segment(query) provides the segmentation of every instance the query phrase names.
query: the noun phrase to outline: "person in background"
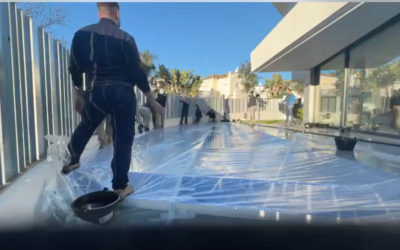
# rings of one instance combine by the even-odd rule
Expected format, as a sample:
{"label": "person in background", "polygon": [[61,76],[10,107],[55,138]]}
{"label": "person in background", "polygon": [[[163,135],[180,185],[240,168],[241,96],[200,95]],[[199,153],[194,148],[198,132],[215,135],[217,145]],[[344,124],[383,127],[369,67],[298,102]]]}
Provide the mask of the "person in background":
{"label": "person in background", "polygon": [[182,108],[180,124],[181,125],[183,124],[183,120],[185,120],[185,124],[187,125],[188,123],[187,118],[188,120],[188,115],[190,104],[191,99],[190,98],[185,92],[181,98],[180,102],[182,103]]}
{"label": "person in background", "polygon": [[248,97],[247,110],[248,113],[250,117],[250,123],[253,127],[255,125],[255,121],[256,103],[256,98],[253,91],[250,91],[250,93]]}
{"label": "person in background", "polygon": [[287,126],[289,122],[289,118],[290,116],[290,120],[291,124],[293,121],[293,109],[294,105],[296,102],[296,98],[294,94],[292,92],[290,88],[288,88],[286,92],[287,94],[283,102],[285,103],[286,119],[285,123],[286,123]]}
{"label": "person in background", "polygon": [[209,116],[212,122],[215,122],[216,116],[216,114],[214,110],[212,109],[211,109],[205,114],[208,116]]}
{"label": "person in background", "polygon": [[[155,128],[164,128],[165,117],[165,113],[159,114],[156,112],[154,112],[153,115],[153,124],[155,124]],[[163,89],[162,89],[157,93],[157,97],[156,100],[164,109],[165,111],[167,100],[167,95],[165,94]]]}
{"label": "person in background", "polygon": [[108,115],[106,117],[97,128],[95,133],[97,133],[99,142],[100,144],[100,149],[104,148],[107,145],[112,143],[112,131],[113,133],[111,117],[112,116]]}
{"label": "person in background", "polygon": [[[134,129],[136,110],[136,98],[133,88],[135,83],[144,94],[151,105],[158,113],[162,113],[163,109],[154,99],[151,93],[146,73],[143,68],[135,41],[132,36],[120,29],[120,11],[118,2],[97,2],[99,22],[85,27],[77,31],[74,36],[71,47],[69,69],[75,89],[76,96],[75,101],[75,110],[82,114],[82,119],[73,134],[67,147],[67,156],[61,173],[66,175],[80,166],[80,158],[90,138],[103,119],[108,115],[112,116],[114,152],[111,165],[113,177],[112,182],[112,187],[122,200],[128,195],[134,192],[133,186],[129,185],[128,173],[131,162],[131,155],[135,129]],[[93,87],[89,93],[89,101],[84,102],[82,89],[84,72]]]}
{"label": "person in background", "polygon": [[139,115],[138,116],[138,124],[139,122],[138,129],[139,133],[143,133],[143,131],[148,132],[149,130],[150,121],[152,114],[150,107],[149,109],[149,105],[146,101],[146,104],[141,106],[138,111]]}
{"label": "person in background", "polygon": [[202,113],[198,104],[196,104],[195,119],[194,123],[197,124],[195,123],[199,123],[202,117]]}
{"label": "person in background", "polygon": [[390,103],[390,107],[392,111],[393,117],[393,127],[397,129],[399,129],[400,127],[400,89],[398,89],[391,98]]}
{"label": "person in background", "polygon": [[[139,120],[138,118],[139,127],[138,125],[139,133],[143,133],[143,130],[147,132],[150,128],[150,120],[152,120],[153,124],[153,129],[161,128],[165,127],[164,126],[165,113],[157,113],[148,101],[146,100],[145,104],[139,108]],[[157,91],[152,93],[153,97],[157,96],[156,100],[164,109],[166,105],[166,95],[160,95]]]}
{"label": "person in background", "polygon": [[299,109],[303,108],[302,107],[301,98],[298,98],[296,103],[294,104],[293,109],[293,116],[295,119],[296,124],[298,120],[299,119],[301,118],[298,115]]}
{"label": "person in background", "polygon": [[230,121],[229,112],[230,114],[229,103],[229,97],[225,97],[223,94],[223,98],[224,116],[223,120],[224,122],[228,122]]}

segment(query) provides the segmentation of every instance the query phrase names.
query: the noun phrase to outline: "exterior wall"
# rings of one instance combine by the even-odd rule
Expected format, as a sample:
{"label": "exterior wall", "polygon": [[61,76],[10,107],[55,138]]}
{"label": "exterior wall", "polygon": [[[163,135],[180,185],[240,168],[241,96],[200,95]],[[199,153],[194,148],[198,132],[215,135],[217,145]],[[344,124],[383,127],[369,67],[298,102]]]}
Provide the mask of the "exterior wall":
{"label": "exterior wall", "polygon": [[[314,103],[314,121],[320,123],[335,125],[339,125],[341,113],[340,110],[340,99],[336,95],[336,79],[338,78],[326,75],[320,75],[320,84],[317,86],[315,86]],[[335,112],[323,112],[321,109],[321,103],[322,97],[332,97],[336,99],[336,108]]]}
{"label": "exterior wall", "polygon": [[296,4],[295,2],[274,2],[272,3],[279,13],[283,16],[287,14]]}
{"label": "exterior wall", "polygon": [[310,31],[316,26],[324,21],[328,17],[332,15],[348,3],[343,2],[298,2],[282,20],[263,40],[251,53],[251,60],[252,70],[257,70],[265,63],[284,50],[305,34]]}
{"label": "exterior wall", "polygon": [[311,69],[339,51],[353,43],[368,33],[386,22],[400,12],[400,4],[395,2],[386,2],[382,3],[372,2],[349,2],[345,3],[323,2],[305,2],[301,3],[297,3],[281,21],[251,53],[251,58],[252,70],[258,72],[272,72],[302,70],[306,70]]}
{"label": "exterior wall", "polygon": [[311,81],[310,77],[311,75],[311,71],[296,71],[292,72],[292,80],[304,85],[303,100],[303,123],[308,123],[313,122],[314,118],[314,113],[315,105],[316,105],[314,101],[315,91],[315,86],[310,85]]}
{"label": "exterior wall", "polygon": [[315,89],[316,87],[312,85],[307,85],[304,90],[304,94],[303,113],[303,122],[306,123],[313,123],[314,121],[314,114],[315,100],[314,95],[315,97]]}
{"label": "exterior wall", "polygon": [[243,90],[242,84],[242,80],[240,79],[239,74],[235,72],[236,73],[231,73],[231,84],[232,88],[231,97],[234,98],[245,98],[246,96],[246,95]]}
{"label": "exterior wall", "polygon": [[306,85],[311,83],[310,74],[311,74],[310,70],[306,70],[308,71],[293,71],[292,74],[292,80],[297,82],[299,83],[306,84]]}
{"label": "exterior wall", "polygon": [[264,87],[261,82],[255,87],[255,94],[259,94],[260,96],[260,98],[270,98],[270,94],[266,91],[264,91]]}
{"label": "exterior wall", "polygon": [[220,79],[217,80],[216,83],[217,81],[216,87],[219,94],[225,96],[231,96],[232,85],[232,81],[231,76],[232,75],[228,74],[228,77]]}
{"label": "exterior wall", "polygon": [[200,88],[200,95],[204,97],[219,97],[223,95],[226,97],[237,98],[242,98],[247,95],[242,91],[241,79],[238,77],[238,73],[234,72],[229,72],[226,77],[219,78],[218,76],[208,78],[203,80],[202,84]]}
{"label": "exterior wall", "polygon": [[[299,70],[304,72],[292,72],[292,79],[305,84],[303,117],[305,122],[312,122],[351,127],[355,130],[398,135],[400,127],[400,119],[397,113],[397,107],[391,107],[389,102],[396,103],[400,94],[398,70],[400,66],[399,32],[400,28],[400,3],[370,3],[366,2],[328,3],[316,3],[298,3],[286,14],[282,20],[251,53],[252,70],[258,72],[270,72]],[[319,77],[319,81],[309,80],[310,76],[314,78]],[[310,84],[320,82],[318,86],[309,85]]]}
{"label": "exterior wall", "polygon": [[205,94],[203,95],[207,95],[212,91],[210,90],[214,89],[214,78],[209,78],[211,79],[204,79],[199,89],[200,93]]}

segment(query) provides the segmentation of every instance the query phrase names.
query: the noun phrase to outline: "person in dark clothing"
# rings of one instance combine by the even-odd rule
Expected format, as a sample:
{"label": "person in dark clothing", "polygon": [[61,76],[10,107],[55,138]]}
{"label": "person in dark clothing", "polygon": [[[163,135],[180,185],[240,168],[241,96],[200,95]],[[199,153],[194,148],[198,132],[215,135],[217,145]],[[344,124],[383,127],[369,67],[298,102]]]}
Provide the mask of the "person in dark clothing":
{"label": "person in dark clothing", "polygon": [[181,125],[183,124],[183,120],[185,120],[185,124],[187,125],[188,123],[187,118],[188,120],[188,115],[190,103],[190,97],[186,96],[183,96],[180,101],[182,104],[182,110],[180,124]]}
{"label": "person in dark clothing", "polygon": [[208,116],[209,116],[213,123],[214,121],[215,123],[216,115],[216,114],[214,110],[213,109],[209,110],[206,114]]}
{"label": "person in dark clothing", "polygon": [[156,100],[161,106],[165,108],[166,107],[167,95],[165,94],[158,93],[157,96]]}
{"label": "person in dark clothing", "polygon": [[[150,111],[153,124],[153,129],[162,128],[164,127],[165,114],[163,113],[160,114],[160,113],[155,112],[154,108],[150,105],[150,103],[146,101],[146,102],[143,106],[143,107],[147,107]],[[165,94],[159,94],[158,92],[156,100],[164,109],[166,106],[166,100],[167,98]],[[141,110],[143,114],[143,112],[144,111],[139,109],[140,112]],[[150,128],[148,126],[148,124],[147,123],[147,128]],[[149,130],[147,129],[147,130],[145,129],[147,131]]]}
{"label": "person in dark clothing", "polygon": [[250,119],[250,124],[254,126],[255,124],[255,119],[256,105],[257,105],[256,101],[256,97],[254,95],[254,91],[251,91],[248,97],[248,102],[247,106]]}
{"label": "person in dark clothing", "polygon": [[301,99],[302,98],[298,98],[296,103],[294,104],[293,109],[293,117],[294,117],[296,121],[297,123],[297,120],[301,117],[298,117],[298,113],[299,109],[301,109],[302,108]]}
{"label": "person in dark clothing", "polygon": [[225,122],[229,122],[230,120],[229,115],[230,111],[229,104],[229,97],[225,97],[223,94],[223,106],[224,110],[223,115],[224,113],[224,119],[221,121]]}
{"label": "person in dark clothing", "polygon": [[[82,120],[74,132],[68,145],[69,158],[62,169],[62,174],[67,174],[80,166],[80,157],[87,143],[95,130],[107,114],[111,115],[114,132],[113,135],[114,153],[111,165],[113,174],[112,185],[114,191],[120,195],[121,199],[133,192],[133,187],[128,185],[128,173],[131,161],[131,154],[134,135],[134,125],[136,109],[136,98],[132,87],[136,84],[145,95],[154,109],[159,113],[163,112],[163,108],[156,102],[151,94],[146,74],[142,66],[136,44],[132,36],[120,29],[119,3],[111,3],[103,2],[98,4],[99,22],[81,29],[76,32],[73,39],[71,48],[69,69],[76,92],[75,109],[82,114]],[[83,94],[81,90],[83,72],[91,83],[92,89],[88,92],[89,100],[83,103]]]}
{"label": "person in dark clothing", "polygon": [[400,89],[396,91],[395,91],[394,95],[391,97],[390,102],[390,107],[392,111],[393,117],[393,127],[397,129],[400,128]]}
{"label": "person in dark clothing", "polygon": [[[156,125],[155,128],[164,128],[165,115],[164,113],[160,114],[158,114],[154,112],[153,115],[153,123]],[[167,95],[165,94],[157,93],[157,96],[156,100],[165,110],[167,99]]]}
{"label": "person in dark clothing", "polygon": [[138,127],[139,134],[143,133],[143,131],[148,132],[149,130],[149,126],[152,113],[152,112],[149,106],[152,106],[147,103],[143,104],[138,110],[138,114],[139,113],[137,117],[138,118],[137,120],[139,124]]}
{"label": "person in dark clothing", "polygon": [[200,122],[200,120],[202,117],[202,113],[199,106],[198,105],[197,103],[196,105],[195,120],[194,122],[195,124]]}

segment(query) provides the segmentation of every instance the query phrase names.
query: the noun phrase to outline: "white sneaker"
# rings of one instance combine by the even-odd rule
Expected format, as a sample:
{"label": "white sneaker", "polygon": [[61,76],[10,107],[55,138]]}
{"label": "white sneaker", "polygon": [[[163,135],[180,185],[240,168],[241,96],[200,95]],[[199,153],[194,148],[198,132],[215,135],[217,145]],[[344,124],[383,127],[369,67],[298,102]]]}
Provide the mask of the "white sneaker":
{"label": "white sneaker", "polygon": [[121,201],[127,196],[133,193],[134,191],[134,190],[133,186],[129,185],[128,185],[123,189],[115,189],[114,192],[118,194],[120,197],[120,201]]}

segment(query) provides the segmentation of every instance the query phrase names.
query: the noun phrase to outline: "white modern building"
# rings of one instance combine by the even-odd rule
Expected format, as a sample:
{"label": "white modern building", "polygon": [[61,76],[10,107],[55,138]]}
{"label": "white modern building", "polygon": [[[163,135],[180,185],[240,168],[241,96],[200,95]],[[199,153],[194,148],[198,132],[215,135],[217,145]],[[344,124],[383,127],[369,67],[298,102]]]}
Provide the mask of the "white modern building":
{"label": "white modern building", "polygon": [[258,94],[260,98],[271,98],[270,93],[267,92],[269,91],[265,91],[265,86],[260,82],[255,86],[254,91],[254,92],[257,96]]}
{"label": "white modern building", "polygon": [[299,3],[274,3],[275,7],[283,16],[282,20],[273,28],[251,53],[251,63],[253,72],[273,72],[288,71],[292,72],[292,79],[305,84],[304,101],[304,122],[328,124],[335,127],[344,126],[349,126],[366,131],[376,131],[384,133],[399,133],[392,128],[393,117],[390,105],[391,98],[398,94],[397,85],[400,80],[400,3],[346,2],[301,2]]}
{"label": "white modern building", "polygon": [[235,72],[229,72],[226,74],[215,74],[205,77],[202,82],[201,86],[199,90],[201,96],[208,97],[221,97],[223,96],[231,98],[243,98],[247,96],[243,90],[242,81],[239,76],[238,69],[236,69]]}

